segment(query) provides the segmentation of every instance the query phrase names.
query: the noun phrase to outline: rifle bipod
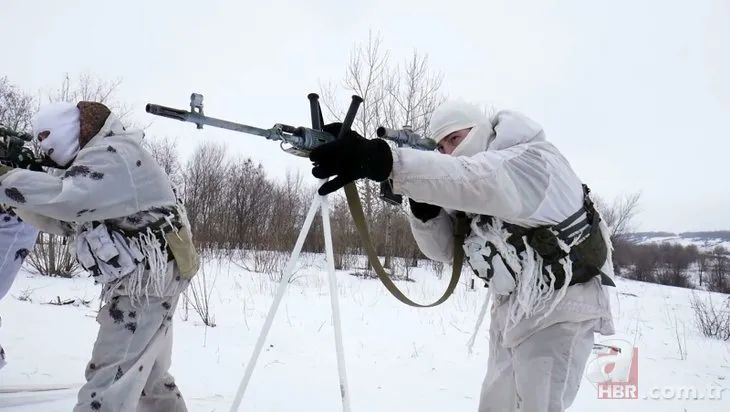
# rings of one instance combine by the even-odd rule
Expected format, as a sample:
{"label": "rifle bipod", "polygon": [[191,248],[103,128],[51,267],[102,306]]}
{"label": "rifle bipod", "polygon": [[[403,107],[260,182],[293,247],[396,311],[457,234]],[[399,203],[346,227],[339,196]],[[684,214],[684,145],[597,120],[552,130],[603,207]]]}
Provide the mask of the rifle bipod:
{"label": "rifle bipod", "polygon": [[[346,373],[339,305],[334,263],[329,203],[327,197],[317,195],[313,200],[281,278],[276,294],[260,332],[231,407],[231,412],[237,411],[269,332],[274,318],[293,273],[307,234],[317,212],[321,208],[331,303],[333,314],[333,321],[339,379],[339,389],[344,412],[350,412],[349,392]],[[205,116],[202,112],[202,94],[191,94],[191,111],[176,109],[150,104],[146,105],[146,111],[152,114],[193,123],[200,129],[206,124],[235,131],[262,136],[272,140],[281,140],[293,145],[285,152],[307,158],[311,150],[336,138],[322,130],[323,120],[317,93],[309,94],[312,128],[295,127],[279,124],[270,129],[262,129]],[[464,215],[459,215],[455,224],[454,259],[452,277],[445,293],[434,303],[427,305],[421,305],[410,300],[398,289],[382,267],[370,238],[365,217],[355,183],[351,183],[344,186],[349,208],[369,260],[380,280],[389,292],[400,301],[410,306],[419,307],[432,307],[445,302],[455,289],[459,279],[462,265],[463,253],[462,245],[466,229]],[[363,98],[354,95],[337,139],[344,137],[349,132]],[[320,179],[320,185],[328,180]]]}

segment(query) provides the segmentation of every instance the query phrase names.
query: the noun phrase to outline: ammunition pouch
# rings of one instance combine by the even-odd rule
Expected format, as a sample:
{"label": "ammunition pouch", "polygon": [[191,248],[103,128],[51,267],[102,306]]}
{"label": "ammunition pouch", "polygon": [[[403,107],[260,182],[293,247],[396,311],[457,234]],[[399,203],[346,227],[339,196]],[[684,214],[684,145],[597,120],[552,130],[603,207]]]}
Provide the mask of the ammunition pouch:
{"label": "ammunition pouch", "polygon": [[170,231],[165,234],[165,239],[167,244],[167,248],[174,258],[178,267],[181,277],[185,279],[190,279],[196,275],[200,267],[200,257],[193,243],[190,231],[186,226],[183,226],[176,231]]}
{"label": "ammunition pouch", "polygon": [[[572,276],[569,285],[585,283],[591,280],[596,276],[600,276],[604,285],[615,286],[613,280],[601,271],[608,255],[607,245],[599,225],[600,219],[589,196],[590,191],[587,186],[583,184],[584,196],[584,207],[568,218],[556,225],[533,228],[529,228],[507,223],[503,224],[504,229],[511,234],[506,242],[514,247],[518,256],[526,250],[528,244],[543,260],[543,273],[546,278],[550,278],[549,270],[555,277],[553,287],[558,290],[564,285],[566,276],[563,262],[566,257],[570,259],[572,266]],[[479,216],[479,224],[491,224],[494,219],[490,216]],[[568,245],[574,244],[568,251],[561,248],[559,240]],[[513,276],[519,275],[510,270]]]}
{"label": "ammunition pouch", "polygon": [[159,242],[165,247],[168,258],[168,262],[175,261],[178,267],[180,276],[184,279],[191,279],[196,275],[200,267],[200,256],[195,247],[189,228],[181,223],[181,218],[178,212],[174,211],[173,216],[170,220],[163,218],[144,227],[136,230],[131,230],[114,227],[115,230],[119,231],[128,237],[134,237],[144,233],[152,232]]}

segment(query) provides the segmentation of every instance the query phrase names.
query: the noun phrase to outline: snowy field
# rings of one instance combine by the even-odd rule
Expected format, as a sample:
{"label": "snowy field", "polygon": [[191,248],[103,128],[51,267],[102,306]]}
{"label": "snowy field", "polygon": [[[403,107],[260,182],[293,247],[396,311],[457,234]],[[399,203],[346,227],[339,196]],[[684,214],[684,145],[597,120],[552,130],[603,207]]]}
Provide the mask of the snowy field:
{"label": "snowy field", "polygon": [[[344,272],[337,272],[347,371],[353,412],[373,412],[476,411],[481,383],[485,372],[488,347],[486,318],[471,355],[466,346],[485,296],[485,288],[469,290],[463,283],[447,303],[432,309],[418,309],[405,306],[390,295],[378,280],[361,279]],[[614,411],[669,412],[730,411],[730,343],[702,337],[696,328],[689,300],[693,291],[619,279],[612,300],[619,338],[636,344],[639,351],[639,400],[598,399],[596,386],[585,377],[572,411]],[[328,282],[322,255],[306,255],[286,294],[241,405],[240,411],[341,411]],[[192,308],[187,314],[180,308],[177,313],[172,371],[191,411],[228,411],[279,283],[265,274],[251,273],[234,264],[209,259],[204,266],[207,282],[212,285],[210,308],[217,326],[205,328]],[[0,304],[0,340],[8,355],[8,365],[0,371],[0,388],[25,384],[74,384],[83,382],[83,373],[96,333],[95,315],[98,290],[88,278],[56,279],[33,276],[23,272],[6,298]],[[410,274],[417,282],[397,282],[413,300],[428,304],[444,291],[450,272],[447,267],[441,280],[424,265]],[[56,400],[24,406],[9,406],[28,399],[28,395],[0,394],[0,409],[6,411],[70,411],[75,401],[75,391],[57,394]],[[73,299],[90,300],[90,305],[49,306],[48,301]],[[38,400],[48,395],[34,395]]]}

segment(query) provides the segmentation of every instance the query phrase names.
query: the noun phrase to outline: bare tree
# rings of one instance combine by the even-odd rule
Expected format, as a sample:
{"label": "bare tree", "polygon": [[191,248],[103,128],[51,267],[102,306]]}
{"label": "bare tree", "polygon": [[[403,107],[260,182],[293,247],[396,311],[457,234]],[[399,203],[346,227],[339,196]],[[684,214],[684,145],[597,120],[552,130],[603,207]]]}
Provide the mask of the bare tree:
{"label": "bare tree", "polygon": [[386,95],[382,102],[382,117],[380,121],[381,125],[393,128],[398,128],[407,125],[413,130],[426,137],[430,135],[429,123],[433,111],[446,99],[439,91],[442,85],[443,75],[439,73],[432,73],[430,69],[427,56],[414,50],[410,58],[406,59],[391,72],[384,89]]}
{"label": "bare tree", "polygon": [[265,224],[261,224],[261,220],[265,221],[272,213],[272,208],[276,207],[274,185],[267,178],[262,165],[256,164],[250,159],[240,159],[232,164],[226,179],[226,203],[225,208],[229,242],[233,247],[255,249],[266,240],[270,238]]}
{"label": "bare tree", "polygon": [[175,187],[182,191],[184,182],[183,168],[180,162],[177,147],[177,141],[168,138],[150,137],[146,137],[142,144],[149,151],[151,155],[169,177]]}
{"label": "bare tree", "polygon": [[698,274],[699,286],[703,286],[703,281],[704,275],[707,269],[709,258],[707,254],[703,252],[699,252],[697,260],[698,266]]}
{"label": "bare tree", "polygon": [[[299,231],[296,229],[302,226],[314,191],[307,188],[304,183],[303,176],[298,172],[294,173],[287,171],[285,178],[282,182],[278,182],[275,187],[275,201],[271,209],[269,229],[268,235],[271,239],[269,248],[280,251],[293,249]],[[308,233],[310,242],[316,239],[322,239],[321,219],[318,219]],[[323,240],[315,243],[323,244]]]}
{"label": "bare tree", "polygon": [[691,306],[695,315],[696,325],[703,335],[707,337],[719,339],[723,341],[730,341],[730,299],[723,299],[719,304],[713,300],[712,294],[707,294],[706,299],[702,300],[694,293],[691,299]]}
{"label": "bare tree", "polygon": [[646,245],[637,245],[632,248],[633,273],[629,273],[628,277],[635,280],[647,282],[655,282],[656,276],[656,271],[660,264],[661,260],[657,245],[650,244]]}
{"label": "bare tree", "polygon": [[[349,257],[359,249],[359,238],[352,221],[347,204],[342,197],[330,196],[330,217],[333,240],[333,249],[335,261],[335,268],[339,270],[352,268],[352,263]],[[323,240],[316,243],[319,248],[315,250],[324,250]],[[321,234],[314,239],[322,239]]]}
{"label": "bare tree", "polygon": [[225,203],[226,191],[225,187],[226,179],[230,169],[230,161],[226,157],[226,150],[224,145],[207,142],[199,145],[185,167],[184,186],[184,201],[192,231],[195,235],[196,242],[202,248],[224,246],[218,244],[220,237],[216,235],[225,231],[225,222],[222,218],[221,212]]}
{"label": "bare tree", "polygon": [[665,285],[677,287],[691,287],[687,270],[692,262],[696,261],[699,252],[695,245],[685,246],[678,244],[664,243],[657,246],[660,263],[657,269],[656,278],[658,283]]}
{"label": "bare tree", "polygon": [[9,82],[6,76],[0,79],[0,123],[11,129],[18,131],[29,131],[31,124],[31,118],[33,114],[35,106],[35,100],[32,95],[25,92]]}
{"label": "bare tree", "polygon": [[[364,101],[352,128],[366,138],[371,138],[378,127],[400,128],[406,125],[426,138],[430,135],[428,125],[433,110],[445,99],[439,91],[444,77],[439,73],[432,72],[429,66],[427,55],[415,51],[399,64],[391,64],[391,52],[383,47],[382,35],[370,31],[366,44],[357,43],[352,50],[342,86],[349,93],[353,93],[362,97]],[[378,235],[373,237],[374,248],[385,257],[384,267],[389,267],[393,251],[393,241],[390,237],[389,227],[398,214],[404,212],[386,204],[379,199],[380,186],[364,179],[357,183],[365,216]],[[342,106],[337,87],[329,83],[322,87],[323,104],[331,116],[338,120],[342,120],[347,106]]]}
{"label": "bare tree", "polygon": [[59,101],[75,103],[79,101],[91,101],[103,103],[120,119],[125,119],[131,112],[131,107],[117,99],[116,95],[119,87],[122,82],[120,79],[109,81],[88,73],[82,73],[75,80],[66,72],[60,86],[56,89],[47,91],[45,100],[49,102],[57,102]]}
{"label": "bare tree", "polygon": [[634,247],[628,236],[634,229],[634,220],[639,211],[638,207],[641,193],[637,192],[632,194],[622,195],[614,199],[610,204],[604,199],[599,196],[594,196],[595,207],[600,213],[610,231],[610,238],[614,248],[613,256],[613,264],[619,272],[631,258],[629,257],[630,251]]}
{"label": "bare tree", "polygon": [[634,230],[634,220],[639,211],[639,201],[642,193],[638,192],[633,194],[623,195],[616,197],[610,205],[602,197],[595,197],[595,204],[610,230],[611,240],[614,241],[623,238]]}
{"label": "bare tree", "polygon": [[713,267],[710,276],[708,288],[709,290],[721,293],[730,293],[730,252],[722,246],[716,246],[713,250],[710,256],[713,262]]}
{"label": "bare tree", "polygon": [[211,311],[211,296],[215,282],[216,276],[210,279],[206,270],[206,265],[204,261],[197,275],[192,280],[189,287],[185,291],[183,295],[183,304],[185,309],[191,306],[200,317],[201,321],[208,327],[216,327],[215,319]]}
{"label": "bare tree", "polygon": [[[366,138],[370,138],[384,118],[383,110],[386,105],[384,101],[387,94],[386,88],[390,80],[389,58],[390,52],[382,48],[382,37],[370,31],[367,44],[356,43],[351,53],[345,76],[342,85],[346,92],[358,95],[364,99],[352,128]],[[378,202],[378,186],[364,179],[357,184],[366,217],[370,222],[380,206]],[[330,84],[322,88],[322,104],[337,121],[341,121],[348,107],[342,105],[344,100],[338,98],[338,88]]]}
{"label": "bare tree", "polygon": [[25,263],[29,267],[30,272],[44,276],[70,278],[74,276],[80,269],[78,262],[74,253],[73,238],[59,236],[41,232],[39,235],[33,250],[29,255]]}

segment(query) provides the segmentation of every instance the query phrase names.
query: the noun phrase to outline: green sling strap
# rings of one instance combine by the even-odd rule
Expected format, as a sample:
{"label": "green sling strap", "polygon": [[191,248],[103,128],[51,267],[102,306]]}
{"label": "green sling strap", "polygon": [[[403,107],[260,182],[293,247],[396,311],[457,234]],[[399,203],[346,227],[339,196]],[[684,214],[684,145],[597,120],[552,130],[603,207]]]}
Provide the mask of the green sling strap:
{"label": "green sling strap", "polygon": [[467,224],[466,216],[461,212],[457,213],[457,217],[454,227],[454,238],[453,265],[451,279],[444,294],[436,301],[427,305],[417,303],[411,300],[402,293],[386,273],[380,262],[369,235],[367,224],[357,189],[354,183],[348,183],[344,188],[349,208],[369,260],[379,279],[390,293],[400,301],[410,306],[423,308],[434,307],[443,303],[453,294],[460,278],[464,255],[463,245],[466,234]]}

